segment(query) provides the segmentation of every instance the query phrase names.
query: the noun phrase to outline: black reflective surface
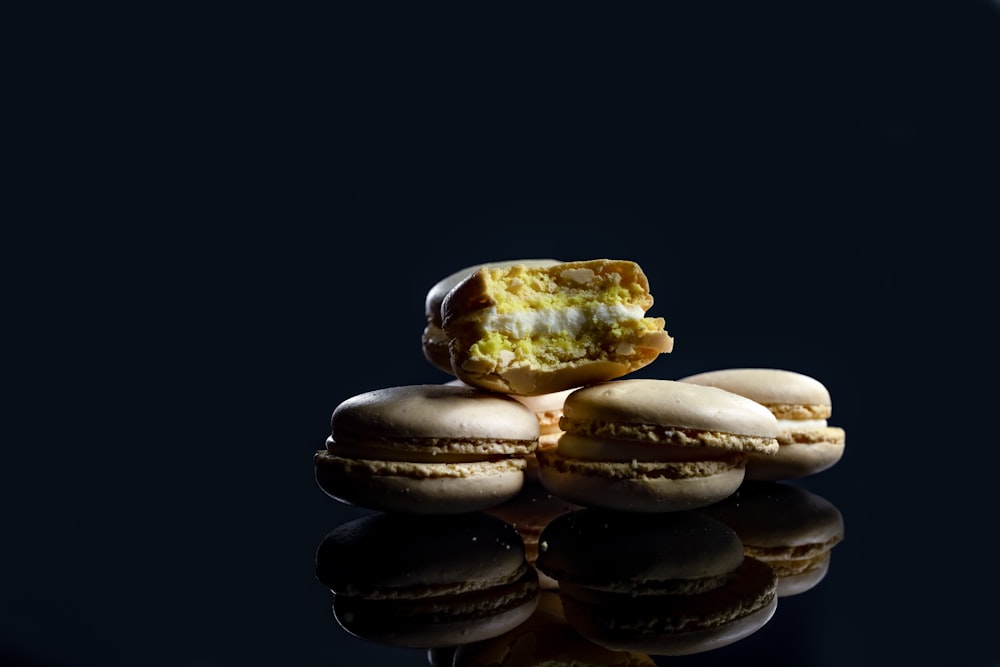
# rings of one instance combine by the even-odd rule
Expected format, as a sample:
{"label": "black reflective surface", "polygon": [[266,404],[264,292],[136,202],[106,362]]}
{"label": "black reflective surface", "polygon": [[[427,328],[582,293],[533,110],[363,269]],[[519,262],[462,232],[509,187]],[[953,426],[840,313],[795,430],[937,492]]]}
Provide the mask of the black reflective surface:
{"label": "black reflective surface", "polygon": [[[482,665],[499,664],[537,664],[558,655],[596,664],[649,664],[682,656],[688,660],[754,655],[792,661],[810,659],[808,654],[775,654],[774,641],[756,638],[785,608],[788,597],[794,614],[801,614],[800,596],[813,595],[831,571],[834,550],[845,538],[845,523],[841,512],[828,500],[799,486],[784,482],[750,483],[725,501],[697,510],[651,515],[565,506],[532,481],[520,496],[489,512],[436,516],[372,512],[334,527],[318,545],[315,564],[317,583],[331,592],[332,621],[363,648],[389,650],[407,647],[414,656],[424,653],[430,664]],[[550,515],[533,506],[526,514],[526,505],[543,502],[551,505]]]}
{"label": "black reflective surface", "polygon": [[632,258],[642,266],[676,347],[642,374],[671,379],[719,367],[770,365],[820,378],[833,395],[833,422],[848,432],[845,456],[834,468],[796,483],[837,507],[845,524],[824,577],[808,590],[780,597],[772,619],[752,634],[715,651],[656,659],[667,664],[824,665],[904,664],[997,665],[997,597],[992,378],[995,260],[988,232],[998,218],[995,84],[1000,8],[986,1],[769,5],[702,3],[656,15],[621,11],[467,15],[429,10],[340,10],[325,16],[279,11],[101,12],[91,7],[12,18],[5,109],[9,114],[4,222],[4,436],[0,454],[0,664],[52,666],[427,665],[426,650],[361,639],[337,624],[330,591],[316,579],[316,548],[331,530],[370,513],[334,502],[315,486],[311,456],[324,443],[333,406],[350,395],[389,385],[447,380],[420,353],[424,295],[439,278],[472,263],[517,257]]}

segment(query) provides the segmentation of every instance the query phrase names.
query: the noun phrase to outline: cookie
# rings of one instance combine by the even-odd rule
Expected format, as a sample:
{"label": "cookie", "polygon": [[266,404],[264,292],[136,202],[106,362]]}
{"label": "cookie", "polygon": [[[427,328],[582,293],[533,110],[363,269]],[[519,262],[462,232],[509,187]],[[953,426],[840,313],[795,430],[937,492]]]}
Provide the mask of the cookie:
{"label": "cookie", "polygon": [[338,625],[353,635],[374,642],[416,648],[433,648],[481,641],[505,633],[527,620],[537,607],[540,591],[535,570],[527,563],[519,534],[507,523],[478,511],[456,515],[416,516],[393,513],[376,513],[343,523],[326,535],[316,551],[316,578],[333,593],[333,612]]}
{"label": "cookie", "polygon": [[557,264],[560,260],[550,259],[513,259],[493,262],[466,267],[456,271],[435,283],[427,292],[424,305],[426,322],[421,339],[423,353],[428,362],[440,370],[453,376],[447,338],[442,327],[442,319],[441,306],[447,293],[463,280],[483,266],[509,266],[522,263],[527,266],[547,266]]}
{"label": "cookie", "polygon": [[528,459],[538,446],[539,426],[535,413],[511,397],[467,387],[438,384],[389,387],[360,394],[341,402],[333,412],[326,448],[314,454],[316,482],[328,495],[344,503],[378,510],[425,514],[470,512],[498,505],[516,496],[523,486]]}
{"label": "cookie", "polygon": [[716,388],[657,379],[623,379],[584,387],[569,394],[564,403],[561,425],[564,431],[555,450],[537,450],[540,483],[555,495],[583,506],[642,512],[661,512],[693,509],[714,503],[733,493],[744,480],[747,457],[752,451],[767,454],[777,451],[777,423],[770,411],[750,399]]}
{"label": "cookie", "polygon": [[845,450],[846,433],[843,428],[829,425],[828,420],[832,414],[832,402],[828,389],[817,379],[794,371],[765,368],[732,368],[705,372],[681,378],[681,382],[718,387],[747,397],[767,407],[778,419],[778,452],[773,456],[750,455],[747,466],[746,479],[774,481],[804,477],[829,469],[841,460]]}
{"label": "cookie", "polygon": [[646,366],[673,348],[673,340],[665,330],[664,318],[644,316],[654,303],[647,277],[637,263],[624,260],[600,259],[560,263],[550,266],[519,265],[481,268],[450,290],[442,302],[442,327],[448,340],[451,368],[457,377],[472,386],[507,394],[532,395],[551,393],[620,377]]}

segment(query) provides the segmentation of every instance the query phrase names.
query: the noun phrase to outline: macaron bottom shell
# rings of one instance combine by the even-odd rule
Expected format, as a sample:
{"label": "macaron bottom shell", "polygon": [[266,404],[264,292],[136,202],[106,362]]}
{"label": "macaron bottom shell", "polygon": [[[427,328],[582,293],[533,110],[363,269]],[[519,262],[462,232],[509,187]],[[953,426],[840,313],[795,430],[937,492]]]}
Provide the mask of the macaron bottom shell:
{"label": "macaron bottom shell", "polygon": [[679,656],[707,652],[732,644],[749,636],[769,622],[777,609],[776,576],[769,565],[747,556],[744,562],[725,586],[704,593],[689,595],[668,595],[636,596],[626,592],[617,593],[564,584],[559,591],[568,623],[585,638],[609,649],[640,651],[655,655]]}
{"label": "macaron bottom shell", "polygon": [[831,559],[831,553],[827,552],[819,557],[811,560],[807,563],[799,563],[805,566],[792,569],[788,566],[796,564],[784,564],[779,561],[768,561],[778,576],[777,591],[778,597],[788,597],[804,593],[812,589],[825,578],[829,570]]}
{"label": "macaron bottom shell", "polygon": [[724,459],[717,459],[707,462],[622,462],[567,459],[554,450],[540,450],[535,453],[539,464],[538,474],[539,482],[554,495],[581,506],[644,513],[681,511],[706,507],[727,497],[737,490],[744,480],[746,455],[742,453],[735,453]]}
{"label": "macaron bottom shell", "polygon": [[527,464],[524,458],[509,458],[460,464],[450,463],[419,463],[376,461],[343,458],[322,450],[315,454],[315,479],[321,490],[329,496],[343,503],[380,511],[419,514],[445,514],[478,511],[495,507],[515,497],[523,488]]}
{"label": "macaron bottom shell", "polygon": [[386,644],[416,648],[435,648],[456,646],[485,640],[512,630],[529,619],[537,607],[540,596],[536,572],[531,568],[525,568],[523,575],[512,583],[454,596],[431,596],[407,599],[375,598],[335,595],[333,609],[336,621],[346,631],[359,638]]}
{"label": "macaron bottom shell", "polygon": [[819,442],[813,443],[780,444],[776,454],[770,455],[751,453],[747,463],[746,479],[757,481],[776,481],[806,477],[829,469],[841,459],[845,449],[843,442]]}

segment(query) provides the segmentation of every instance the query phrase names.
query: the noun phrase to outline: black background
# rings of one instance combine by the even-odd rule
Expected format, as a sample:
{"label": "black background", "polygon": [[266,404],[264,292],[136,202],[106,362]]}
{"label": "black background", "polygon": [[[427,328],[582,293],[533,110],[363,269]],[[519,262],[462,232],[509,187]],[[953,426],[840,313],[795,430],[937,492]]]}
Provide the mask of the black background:
{"label": "black background", "polygon": [[170,666],[424,664],[423,654],[366,644],[339,630],[311,567],[322,535],[359,512],[323,496],[312,479],[312,451],[322,446],[333,406],[350,395],[383,386],[447,380],[420,353],[424,294],[437,279],[477,262],[524,257],[635,259],[645,270],[676,347],[641,374],[669,378],[725,366],[780,366],[821,378],[835,399],[832,422],[848,429],[848,452],[836,467],[802,483],[839,506],[848,527],[826,582],[778,611],[773,622],[729,652],[753,664],[835,665],[930,659],[956,665],[995,665],[1000,658],[991,492],[976,476],[996,460],[993,442],[969,442],[979,417],[959,373],[989,325],[990,230],[996,219],[996,84],[1000,7],[988,2],[769,5],[704,3],[686,8],[390,8],[320,13],[269,10],[105,12],[64,10],[14,17],[7,100],[10,221],[4,242],[8,435],[3,446],[3,594],[0,598],[0,656],[10,664]]}

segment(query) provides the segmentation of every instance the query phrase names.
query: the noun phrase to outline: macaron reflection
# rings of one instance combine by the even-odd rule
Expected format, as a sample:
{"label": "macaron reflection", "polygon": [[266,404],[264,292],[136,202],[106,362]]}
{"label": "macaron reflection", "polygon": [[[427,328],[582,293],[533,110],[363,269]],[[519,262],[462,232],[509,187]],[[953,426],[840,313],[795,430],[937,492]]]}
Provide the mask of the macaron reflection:
{"label": "macaron reflection", "polygon": [[[521,492],[514,498],[496,507],[484,510],[488,514],[501,518],[515,528],[523,540],[527,560],[534,566],[537,562],[539,539],[544,528],[555,518],[581,507],[552,494],[536,481],[527,481]],[[554,589],[558,587],[558,582],[539,570],[539,584],[544,589]]]}
{"label": "macaron reflection", "polygon": [[765,625],[772,618],[777,606],[776,575],[769,566],[746,554],[737,533],[721,522],[694,511],[653,514],[633,513],[588,508],[570,512],[555,519],[542,531],[537,568],[559,582],[558,589],[568,623],[585,638],[609,649],[635,651],[656,655],[685,655],[713,650],[744,639]]}
{"label": "macaron reflection", "polygon": [[398,646],[428,649],[480,641],[510,630],[527,619],[537,606],[540,591],[536,572],[526,561],[522,540],[514,528],[498,518],[481,513],[428,516],[382,513],[362,517],[342,524],[324,537],[316,552],[316,578],[334,593],[333,610],[337,623],[348,632],[362,639]]}
{"label": "macaron reflection", "polygon": [[[636,651],[608,649],[584,638],[567,623],[559,595],[553,591],[544,591],[536,610],[528,620],[511,630],[494,638],[456,647],[450,667],[519,667],[540,666],[553,667],[564,665],[603,667],[652,667],[656,664],[649,655]],[[434,667],[435,662],[429,658],[430,664]]]}
{"label": "macaron reflection", "polygon": [[826,577],[830,565],[832,548],[844,539],[844,519],[838,508],[826,499],[805,489],[788,483],[767,481],[747,481],[732,496],[700,511],[730,526],[740,536],[746,554],[769,564],[778,576],[778,597],[795,595],[810,590]]}

